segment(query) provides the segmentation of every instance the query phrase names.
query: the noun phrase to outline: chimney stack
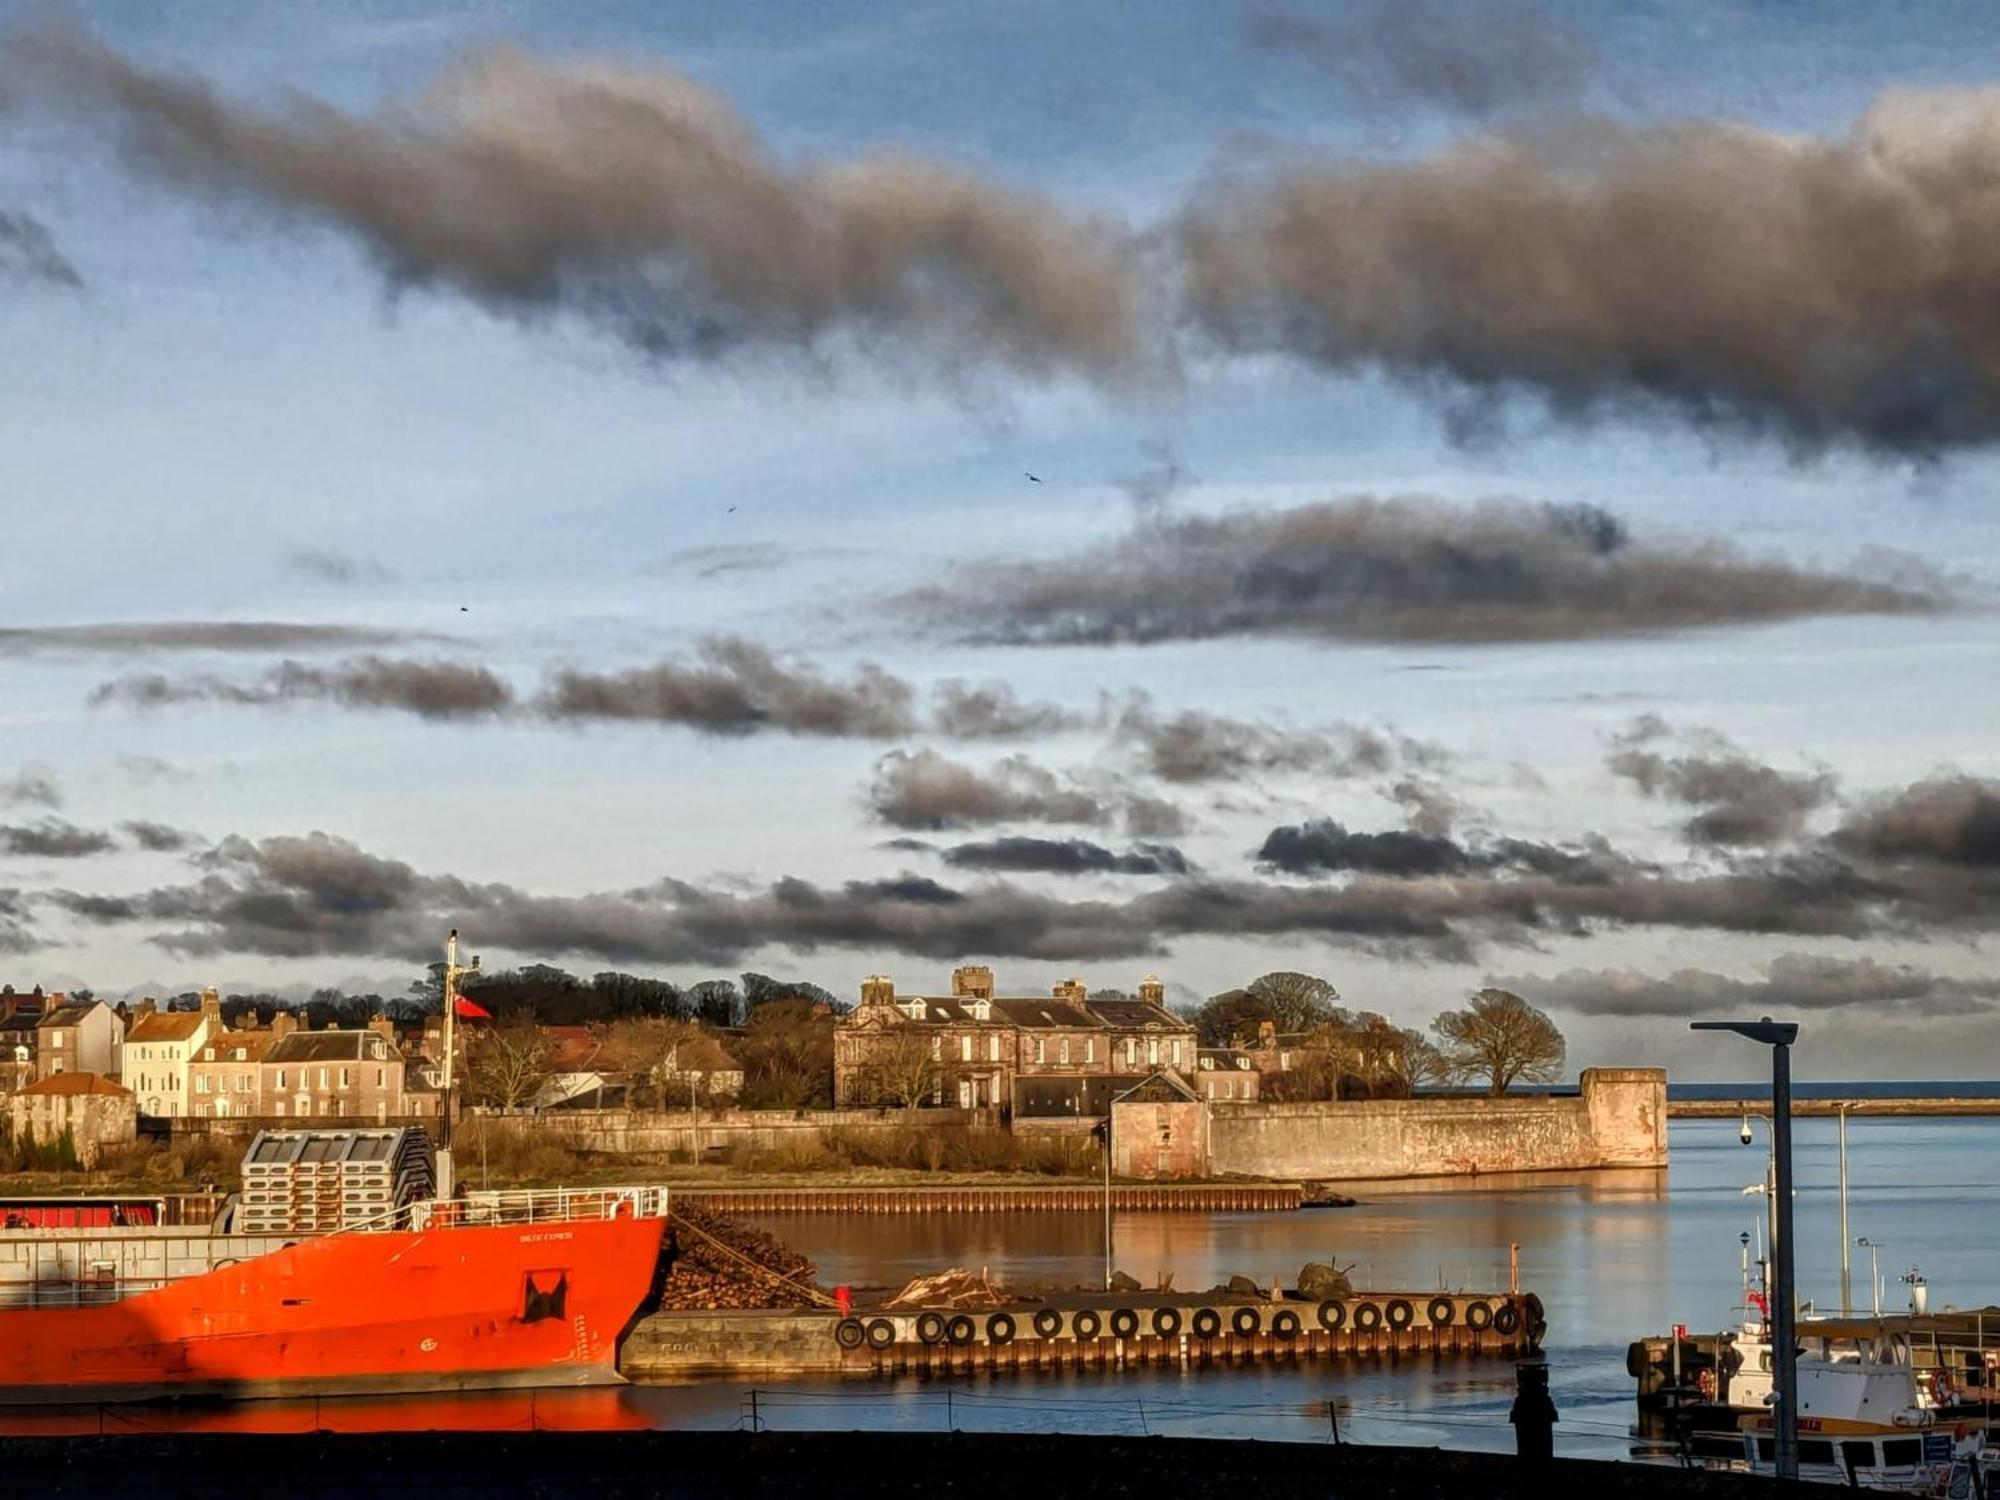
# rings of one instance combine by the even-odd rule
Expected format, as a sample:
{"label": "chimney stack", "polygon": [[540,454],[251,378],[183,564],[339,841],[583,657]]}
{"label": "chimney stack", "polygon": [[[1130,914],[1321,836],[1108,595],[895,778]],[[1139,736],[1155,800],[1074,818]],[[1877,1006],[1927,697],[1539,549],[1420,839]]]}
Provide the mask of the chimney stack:
{"label": "chimney stack", "polygon": [[1088,991],[1081,978],[1071,977],[1056,984],[1051,991],[1056,1000],[1076,1005],[1083,1005],[1088,997]]}
{"label": "chimney stack", "polygon": [[990,967],[981,965],[957,967],[952,974],[952,994],[955,998],[992,999],[994,991],[994,976]]}
{"label": "chimney stack", "polygon": [[1139,984],[1137,995],[1141,1001],[1164,1007],[1165,1002],[1164,985],[1156,975],[1146,975]]}
{"label": "chimney stack", "polygon": [[863,1006],[886,1006],[895,1004],[895,987],[891,978],[885,975],[872,975],[864,979],[861,986],[861,1002]]}
{"label": "chimney stack", "polygon": [[274,1015],[269,1029],[274,1039],[285,1037],[298,1029],[298,1019],[293,1011],[286,1009],[279,1009]]}

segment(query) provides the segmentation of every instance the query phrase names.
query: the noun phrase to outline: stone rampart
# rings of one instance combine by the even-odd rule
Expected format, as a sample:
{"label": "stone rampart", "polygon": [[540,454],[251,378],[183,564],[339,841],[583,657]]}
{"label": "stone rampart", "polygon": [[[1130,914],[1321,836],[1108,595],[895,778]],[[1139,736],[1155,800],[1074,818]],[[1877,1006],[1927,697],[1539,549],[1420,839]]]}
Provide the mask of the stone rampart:
{"label": "stone rampart", "polygon": [[1492,1096],[1438,1096],[1413,1099],[1316,1103],[1212,1103],[1209,1127],[1209,1171],[1213,1174],[1289,1179],[1358,1180],[1513,1172],[1666,1166],[1666,1071],[1659,1069],[1586,1069],[1575,1093]]}

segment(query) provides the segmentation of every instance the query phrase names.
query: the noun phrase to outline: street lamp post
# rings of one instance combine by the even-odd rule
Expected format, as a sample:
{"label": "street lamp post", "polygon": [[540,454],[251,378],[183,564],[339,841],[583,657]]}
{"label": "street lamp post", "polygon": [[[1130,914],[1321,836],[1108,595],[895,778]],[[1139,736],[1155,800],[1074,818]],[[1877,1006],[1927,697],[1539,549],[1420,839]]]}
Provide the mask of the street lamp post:
{"label": "street lamp post", "polygon": [[1774,1414],[1775,1466],[1779,1479],[1798,1478],[1796,1345],[1792,1189],[1790,1048],[1798,1036],[1798,1024],[1763,1018],[1756,1021],[1693,1022],[1690,1029],[1728,1031],[1772,1047],[1772,1120],[1775,1210],[1773,1214],[1775,1277],[1770,1313],[1776,1394]]}

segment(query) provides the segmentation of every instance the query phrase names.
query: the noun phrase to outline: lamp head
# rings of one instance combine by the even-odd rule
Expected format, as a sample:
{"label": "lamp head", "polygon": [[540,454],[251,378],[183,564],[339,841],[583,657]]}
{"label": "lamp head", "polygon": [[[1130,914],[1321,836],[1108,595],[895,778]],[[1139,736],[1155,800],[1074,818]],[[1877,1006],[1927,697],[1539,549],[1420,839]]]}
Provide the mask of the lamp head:
{"label": "lamp head", "polygon": [[1749,1118],[1746,1114],[1743,1118],[1740,1131],[1740,1139],[1743,1145],[1752,1144],[1753,1134]]}

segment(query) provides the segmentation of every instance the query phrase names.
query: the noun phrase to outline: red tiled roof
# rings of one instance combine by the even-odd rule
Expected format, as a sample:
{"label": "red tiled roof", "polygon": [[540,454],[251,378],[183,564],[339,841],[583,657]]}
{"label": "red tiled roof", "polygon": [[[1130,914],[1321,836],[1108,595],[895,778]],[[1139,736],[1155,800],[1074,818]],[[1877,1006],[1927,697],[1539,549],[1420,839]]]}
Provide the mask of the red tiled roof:
{"label": "red tiled roof", "polygon": [[180,1041],[191,1039],[206,1019],[202,1011],[189,1012],[156,1012],[139,1018],[129,1029],[124,1040],[128,1043]]}
{"label": "red tiled roof", "polygon": [[129,1091],[114,1081],[101,1075],[85,1072],[53,1074],[18,1091],[20,1095],[64,1096],[88,1095],[127,1096]]}

